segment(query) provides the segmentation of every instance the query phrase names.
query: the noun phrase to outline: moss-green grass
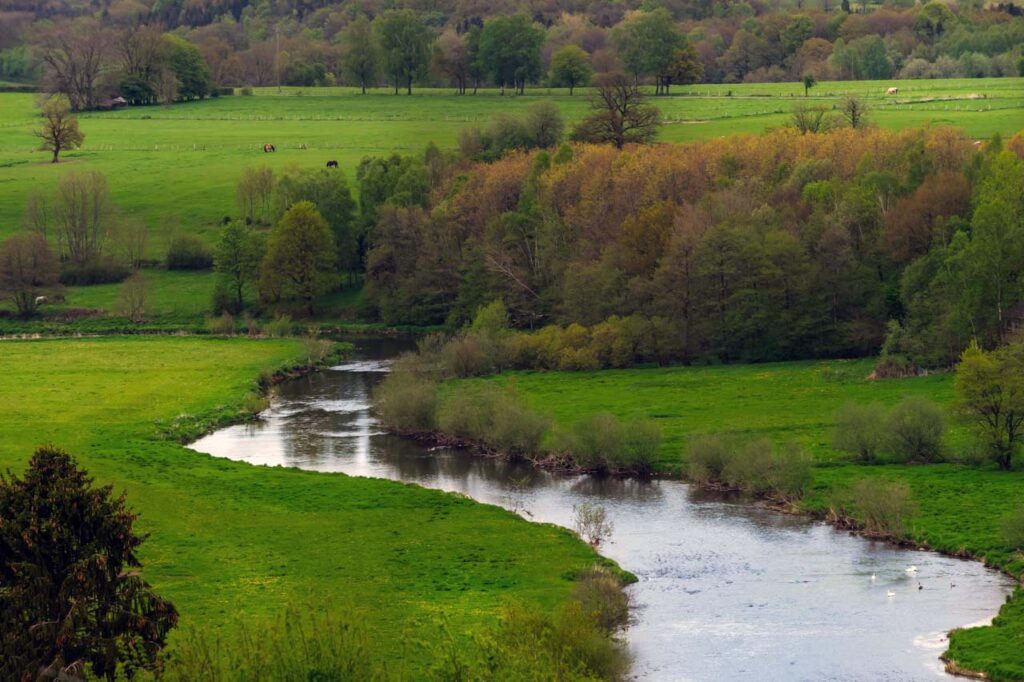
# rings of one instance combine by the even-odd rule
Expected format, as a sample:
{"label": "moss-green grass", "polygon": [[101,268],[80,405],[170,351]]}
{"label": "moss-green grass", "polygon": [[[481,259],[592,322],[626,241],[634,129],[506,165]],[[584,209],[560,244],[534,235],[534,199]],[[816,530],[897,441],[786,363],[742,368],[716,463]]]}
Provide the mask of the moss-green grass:
{"label": "moss-green grass", "polygon": [[[596,412],[607,411],[621,418],[646,417],[659,423],[664,436],[657,463],[662,471],[678,472],[686,439],[693,434],[720,433],[744,439],[767,437],[777,442],[798,442],[817,457],[813,489],[803,504],[806,511],[824,515],[831,506],[844,499],[851,483],[863,478],[902,480],[908,484],[920,509],[910,524],[911,539],[946,552],[976,556],[1019,577],[1024,575],[1024,555],[1010,550],[999,536],[1000,517],[1024,502],[1024,471],[1002,472],[990,467],[977,468],[950,464],[919,466],[889,465],[860,466],[851,463],[831,446],[835,412],[845,402],[893,404],[908,396],[923,396],[947,408],[953,398],[953,375],[949,373],[902,379],[868,381],[872,360],[697,367],[684,367],[576,372],[517,372],[474,381],[495,381],[514,386],[529,405],[564,426]],[[995,626],[961,631],[952,638],[950,654],[960,665],[1003,680],[1024,679],[1024,595],[1018,595],[1004,609]],[[947,439],[951,451],[964,450],[972,445],[969,429],[953,421]],[[446,384],[445,391],[459,390],[460,382]]]}
{"label": "moss-green grass", "polygon": [[270,469],[214,458],[159,438],[161,425],[188,415],[213,421],[231,413],[262,370],[287,365],[299,354],[298,344],[288,340],[220,340],[189,338],[105,338],[95,340],[0,341],[0,469],[21,470],[37,444],[52,443],[71,451],[99,482],[127,492],[129,505],[139,513],[138,529],[151,534],[141,551],[145,577],[181,610],[183,628],[232,631],[238,622],[271,615],[288,603],[353,610],[369,621],[375,653],[395,663],[405,658],[414,666],[422,665],[426,652],[412,643],[437,636],[436,619],[444,617],[458,637],[493,620],[502,599],[513,598],[549,607],[568,597],[572,573],[595,562],[596,554],[564,529],[526,522],[501,509],[413,485],[280,468]]}

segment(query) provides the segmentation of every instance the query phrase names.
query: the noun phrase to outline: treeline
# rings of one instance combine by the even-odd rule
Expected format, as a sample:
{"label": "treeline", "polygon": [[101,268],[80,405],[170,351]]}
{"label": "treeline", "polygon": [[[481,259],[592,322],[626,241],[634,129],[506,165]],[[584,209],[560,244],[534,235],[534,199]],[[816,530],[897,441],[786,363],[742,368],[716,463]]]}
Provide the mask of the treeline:
{"label": "treeline", "polygon": [[577,368],[630,365],[638,363],[749,361],[869,355],[884,351],[884,365],[894,371],[953,363],[972,338],[988,348],[1005,340],[1024,319],[1021,275],[1024,271],[1024,140],[993,141],[981,148],[952,128],[897,131],[845,128],[825,134],[801,134],[791,129],[690,144],[618,149],[586,145],[507,155],[494,163],[452,164],[433,181],[429,200],[410,202],[407,195],[376,195],[376,222],[368,231],[364,313],[391,324],[463,326],[483,306],[499,298],[507,306],[513,327],[543,331],[511,346],[513,366]]}
{"label": "treeline", "polygon": [[528,82],[569,87],[586,84],[590,73],[623,70],[660,87],[671,83],[796,81],[807,75],[818,80],[1002,76],[1021,75],[1024,39],[1024,18],[1013,5],[947,4],[933,0],[923,6],[897,3],[853,12],[848,2],[781,8],[756,2],[725,2],[591,3],[532,6],[490,4],[485,8],[461,3],[397,10],[365,3],[312,5],[236,0],[232,3],[116,2],[98,15],[86,8],[62,9],[49,4],[21,8],[7,0],[0,9],[0,78],[23,80],[43,75],[53,78],[54,64],[46,58],[52,31],[100,36],[84,53],[87,78],[100,48],[105,62],[123,61],[123,35],[168,29],[197,49],[213,87],[284,85],[303,86],[346,84],[364,87],[386,84],[408,91],[413,84],[453,86],[460,94],[486,84],[523,90]]}

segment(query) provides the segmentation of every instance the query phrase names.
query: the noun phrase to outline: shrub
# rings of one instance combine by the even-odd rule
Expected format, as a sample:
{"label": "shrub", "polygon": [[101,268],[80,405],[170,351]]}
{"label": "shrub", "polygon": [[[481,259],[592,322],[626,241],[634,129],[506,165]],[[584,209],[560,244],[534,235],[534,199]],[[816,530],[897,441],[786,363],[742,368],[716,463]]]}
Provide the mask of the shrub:
{"label": "shrub", "polygon": [[122,283],[119,293],[118,311],[134,323],[142,323],[145,313],[147,293],[147,280],[141,271],[136,271]]}
{"label": "shrub", "polygon": [[905,536],[907,523],[916,512],[916,505],[913,500],[909,486],[903,482],[882,481],[875,479],[861,479],[852,486],[850,505],[854,511],[854,517],[861,525],[865,533],[872,536],[890,538],[900,538]]}
{"label": "shrub", "polygon": [[208,332],[215,335],[220,335],[229,336],[234,334],[236,329],[234,317],[226,311],[219,316],[210,317],[206,318],[205,326]]}
{"label": "shrub", "polygon": [[500,452],[514,456],[527,456],[538,453],[541,448],[541,444],[550,426],[549,420],[527,408],[510,396],[504,396],[494,414],[493,427],[485,441]]}
{"label": "shrub", "polygon": [[291,317],[287,315],[278,315],[271,321],[264,325],[264,332],[268,337],[275,338],[280,338],[290,336],[293,332],[294,326]]}
{"label": "shrub", "polygon": [[252,86],[243,86],[239,91],[241,96],[252,96],[254,93]]}
{"label": "shrub", "polygon": [[269,408],[270,404],[270,399],[262,394],[250,393],[243,401],[241,409],[244,414],[253,418],[257,418],[261,412]]}
{"label": "shrub", "polygon": [[772,465],[773,451],[772,443],[767,437],[749,442],[726,459],[721,475],[721,481],[730,487],[746,491],[756,495],[762,495],[770,491],[767,478],[768,472]]}
{"label": "shrub", "polygon": [[732,458],[732,450],[722,437],[713,434],[696,436],[689,441],[684,457],[684,462],[689,478],[699,484],[708,484],[722,480],[724,470]]}
{"label": "shrub", "polygon": [[532,455],[540,451],[542,442],[550,426],[549,420],[524,406],[516,394],[499,386],[488,384],[462,391],[444,401],[438,412],[437,422],[441,431],[459,438],[478,442],[503,454],[515,457]]}
{"label": "shrub", "polygon": [[886,439],[890,453],[901,462],[934,462],[942,459],[942,440],[945,429],[944,417],[941,410],[933,403],[920,397],[912,397],[904,400],[892,409],[885,421]]}
{"label": "shrub", "polygon": [[194,235],[181,233],[174,236],[169,244],[166,260],[166,265],[169,270],[204,270],[212,268],[214,260],[212,251],[200,238]]}
{"label": "shrub", "polygon": [[651,421],[640,419],[636,419],[624,423],[621,430],[621,449],[617,462],[620,466],[642,476],[646,476],[652,473],[658,449],[661,443],[662,437],[661,431],[657,425]]}
{"label": "shrub", "polygon": [[467,388],[450,397],[444,401],[439,410],[437,420],[441,431],[460,439],[482,441],[491,428],[494,421],[495,404],[492,394],[482,389]]}
{"label": "shrub", "polygon": [[306,356],[307,367],[317,367],[330,357],[335,348],[335,343],[328,339],[317,338],[314,336],[305,336],[302,340],[304,352]]}
{"label": "shrub", "polygon": [[610,536],[613,530],[613,524],[608,518],[607,511],[604,507],[585,502],[573,507],[573,525],[578,535],[590,544],[595,547]]}
{"label": "shrub", "polygon": [[807,451],[795,445],[791,444],[773,451],[772,463],[766,477],[768,489],[774,494],[788,500],[794,500],[803,497],[812,482],[812,473],[813,459]]}
{"label": "shrub", "polygon": [[437,384],[431,380],[406,372],[392,371],[379,385],[374,395],[375,406],[384,422],[399,431],[408,432],[426,432],[435,429],[438,404]]}
{"label": "shrub", "polygon": [[465,378],[489,373],[489,363],[483,348],[476,336],[472,335],[460,335],[450,340],[444,347],[443,354],[445,370],[447,375],[461,378]]}
{"label": "shrub", "polygon": [[1024,550],[1024,505],[1020,505],[1014,510],[1005,515],[1000,522],[1000,531],[1003,541],[1010,547],[1015,550]]}
{"label": "shrub", "polygon": [[577,577],[573,592],[573,598],[580,604],[584,613],[591,617],[598,626],[608,634],[627,626],[629,617],[629,597],[622,588],[621,581],[605,567],[595,565]]}
{"label": "shrub", "polygon": [[874,461],[884,444],[885,438],[884,426],[886,418],[885,409],[879,405],[864,405],[853,403],[847,403],[841,407],[836,416],[836,426],[833,439],[836,449],[849,453],[857,462],[866,463]]}
{"label": "shrub", "polygon": [[101,284],[118,283],[123,281],[130,275],[130,269],[124,265],[109,259],[101,259],[82,263],[66,263],[61,267],[60,278],[60,283],[69,286],[84,286]]}
{"label": "shrub", "polygon": [[618,420],[614,415],[607,413],[597,413],[580,420],[573,425],[570,444],[571,454],[580,466],[586,469],[607,470],[622,449],[623,441],[622,430]]}

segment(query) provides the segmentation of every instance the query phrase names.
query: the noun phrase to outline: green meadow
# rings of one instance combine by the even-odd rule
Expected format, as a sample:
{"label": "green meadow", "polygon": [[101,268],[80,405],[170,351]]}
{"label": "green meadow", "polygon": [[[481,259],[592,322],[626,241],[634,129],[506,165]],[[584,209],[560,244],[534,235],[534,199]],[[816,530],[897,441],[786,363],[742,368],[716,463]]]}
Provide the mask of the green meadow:
{"label": "green meadow", "polygon": [[20,471],[36,446],[50,442],[73,453],[98,482],[127,492],[128,505],[140,514],[138,529],[152,535],[141,550],[145,578],[182,613],[178,633],[232,633],[240,622],[268,618],[289,605],[299,608],[312,602],[366,621],[375,652],[412,671],[428,662],[431,648],[416,643],[438,640],[442,621],[458,641],[494,621],[502,601],[509,598],[549,608],[568,599],[573,574],[598,560],[593,550],[564,529],[527,522],[499,508],[412,485],[281,468],[267,469],[199,454],[161,436],[169,429],[191,428],[232,418],[262,371],[290,366],[301,352],[297,341],[151,337],[1,342],[0,365],[0,470]]}
{"label": "green meadow", "polygon": [[[67,154],[65,163],[52,165],[30,133],[36,121],[33,94],[0,94],[0,237],[19,227],[27,192],[52,188],[58,176],[70,168],[99,170],[107,175],[115,203],[124,211],[146,218],[152,231],[150,257],[162,256],[169,235],[179,229],[213,238],[223,216],[235,214],[234,187],[242,167],[249,165],[320,167],[336,159],[352,181],[357,163],[366,155],[419,152],[429,141],[448,149],[455,148],[460,128],[485,122],[497,112],[514,113],[541,99],[556,102],[570,124],[585,115],[587,105],[585,89],[570,97],[567,91],[532,88],[521,98],[484,89],[475,95],[456,96],[449,89],[418,89],[411,97],[380,88],[364,96],[349,88],[263,88],[248,96],[233,96],[163,107],[146,107],[82,114],[80,124],[87,137],[83,149]],[[1024,78],[864,82],[824,82],[812,89],[808,102],[833,106],[844,94],[855,94],[869,101],[875,122],[881,126],[956,125],[977,138],[1012,134],[1024,124]],[[663,141],[677,142],[738,133],[755,133],[786,124],[793,104],[805,101],[800,83],[738,85],[704,85],[673,88],[671,96],[653,99],[664,112]],[[901,88],[897,96],[885,96],[885,89],[894,84]],[[274,143],[277,153],[264,154],[262,144]]]}
{"label": "green meadow", "polygon": [[[803,510],[823,516],[846,499],[851,485],[860,479],[895,480],[909,485],[918,510],[908,526],[911,540],[949,553],[975,556],[1018,577],[1024,576],[1024,554],[1008,550],[999,533],[1000,518],[1024,502],[1024,470],[1001,472],[992,467],[952,463],[929,465],[854,465],[831,445],[836,412],[845,402],[874,403],[890,406],[909,396],[925,397],[948,410],[954,396],[952,373],[940,373],[922,377],[873,381],[867,379],[874,361],[866,360],[612,370],[592,372],[517,372],[465,382],[499,382],[514,387],[528,405],[563,427],[598,412],[609,412],[620,418],[647,418],[658,424],[663,435],[658,464],[661,472],[679,473],[687,439],[695,435],[716,433],[743,441],[766,437],[778,443],[795,442],[812,452],[816,461],[811,492],[801,503]],[[1024,679],[1024,594],[1018,593],[991,627],[961,631],[951,639],[951,656],[967,668],[985,671],[992,679],[1011,680]],[[969,431],[950,417],[946,444],[953,455],[971,450],[973,442]],[[446,391],[458,391],[461,381],[446,384]]]}

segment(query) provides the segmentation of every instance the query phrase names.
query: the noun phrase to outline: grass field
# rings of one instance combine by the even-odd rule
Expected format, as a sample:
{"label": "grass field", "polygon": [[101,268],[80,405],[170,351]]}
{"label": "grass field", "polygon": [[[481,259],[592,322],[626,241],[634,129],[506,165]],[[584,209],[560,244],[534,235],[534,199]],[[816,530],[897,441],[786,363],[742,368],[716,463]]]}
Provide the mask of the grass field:
{"label": "grass field", "polygon": [[216,420],[232,413],[261,370],[288,365],[300,351],[295,341],[205,340],[190,338],[94,339],[90,340],[6,341],[0,347],[0,469],[21,470],[35,446],[48,442],[69,450],[102,483],[127,492],[129,505],[141,515],[137,527],[151,536],[142,549],[145,577],[180,609],[183,627],[208,632],[272,614],[286,605],[315,604],[366,617],[376,651],[397,663],[405,656],[414,667],[426,653],[414,643],[437,638],[437,619],[445,617],[457,638],[493,619],[502,599],[512,597],[548,607],[568,597],[571,574],[596,560],[593,551],[565,530],[526,522],[500,509],[416,486],[288,469],[265,469],[199,454],[157,436],[167,422]]}
{"label": "grass field", "polygon": [[[149,256],[161,257],[169,234],[180,229],[212,238],[223,216],[234,213],[234,187],[242,166],[251,165],[319,167],[336,159],[352,181],[358,160],[368,155],[419,152],[430,140],[445,148],[454,148],[461,127],[484,122],[496,112],[519,112],[540,98],[556,102],[570,123],[586,113],[585,90],[571,97],[565,91],[533,88],[524,97],[500,96],[492,90],[459,97],[446,90],[417,90],[410,98],[381,88],[364,97],[347,88],[268,88],[251,97],[235,96],[177,105],[170,108],[149,107],[85,114],[80,119],[87,140],[83,149],[66,155],[66,163],[53,166],[30,133],[35,123],[33,94],[0,94],[0,237],[20,226],[26,192],[51,188],[59,175],[69,168],[98,169],[107,175],[115,202],[124,210],[147,219],[153,233]],[[862,96],[872,105],[874,121],[883,126],[956,125],[977,137],[1011,133],[1024,126],[1024,78],[898,82],[900,95],[885,97],[884,90],[894,82],[825,82],[812,89],[810,101],[830,105],[848,92]],[[666,118],[661,140],[682,141],[746,132],[755,133],[786,123],[793,104],[804,99],[802,85],[790,84],[700,85],[673,89],[673,96],[656,99]],[[262,144],[274,142],[278,153],[263,154]],[[964,99],[974,93],[987,95],[985,100]]]}
{"label": "grass field", "polygon": [[[949,464],[912,466],[898,465],[859,466],[847,463],[831,444],[835,411],[846,402],[893,404],[908,396],[923,396],[947,408],[953,397],[952,374],[869,382],[870,360],[686,368],[614,370],[595,372],[518,372],[473,381],[497,381],[514,386],[530,406],[565,426],[596,412],[607,411],[621,418],[646,417],[658,423],[664,436],[658,459],[661,471],[678,471],[687,438],[693,434],[720,433],[747,440],[766,436],[777,442],[796,441],[811,451],[817,460],[812,493],[802,502],[805,509],[822,515],[846,495],[846,490],[858,479],[871,478],[906,481],[920,510],[909,526],[912,539],[947,552],[974,555],[1019,577],[1024,576],[1024,555],[1008,550],[999,533],[999,519],[1024,501],[1024,471],[1007,472]],[[956,660],[970,669],[987,671],[993,679],[1024,680],[1024,595],[1019,593],[1005,608],[995,627],[967,630],[953,637],[951,653]],[[951,451],[971,447],[970,432],[954,422],[947,439]],[[458,391],[458,381],[445,388]]]}

